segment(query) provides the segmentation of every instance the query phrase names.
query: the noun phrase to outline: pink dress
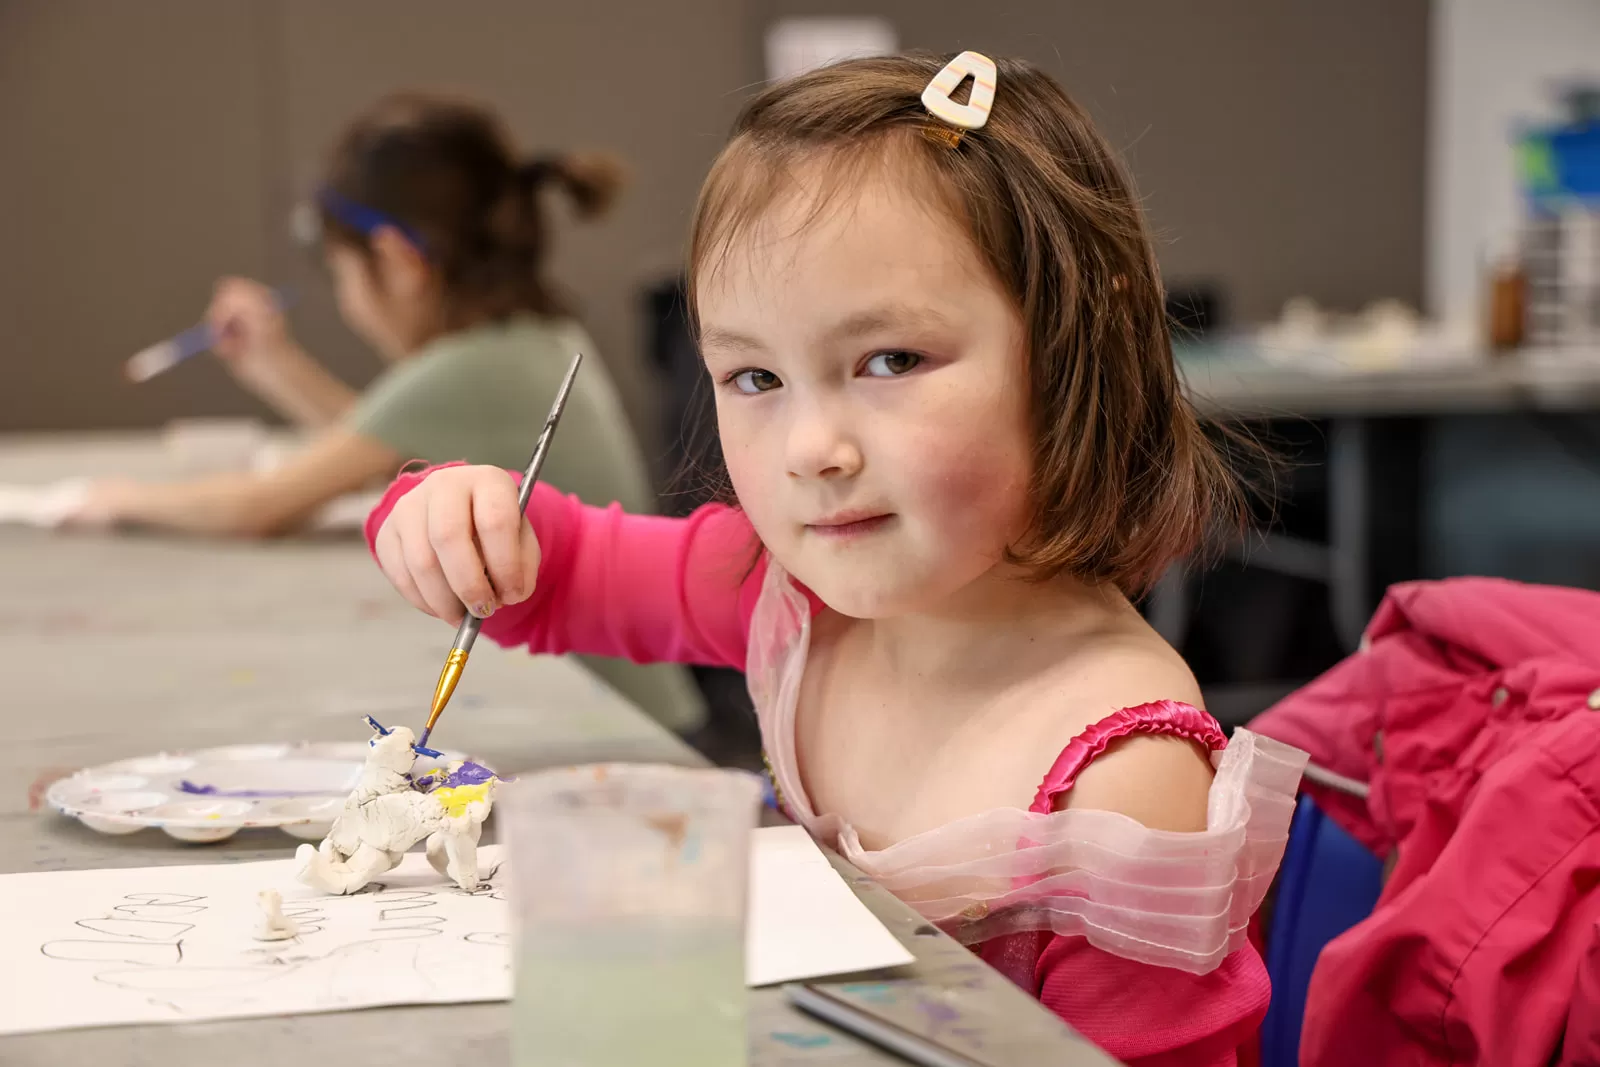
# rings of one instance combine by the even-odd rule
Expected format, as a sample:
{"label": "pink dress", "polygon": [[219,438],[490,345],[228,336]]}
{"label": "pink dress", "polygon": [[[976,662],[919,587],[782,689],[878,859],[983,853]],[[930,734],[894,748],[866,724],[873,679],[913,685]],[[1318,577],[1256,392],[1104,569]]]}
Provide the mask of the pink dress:
{"label": "pink dress", "polygon": [[[538,587],[527,601],[494,613],[481,632],[498,643],[542,653],[580,653],[740,668],[747,673],[777,791],[789,815],[1039,999],[1090,1040],[1125,1062],[1143,1067],[1232,1065],[1249,1048],[1270,996],[1264,966],[1245,933],[1281,858],[1304,754],[1240,730],[1229,744],[1212,718],[1187,705],[1165,702],[1120,711],[1088,730],[1063,750],[1028,811],[996,808],[872,852],[862,847],[854,829],[837,815],[813,811],[800,783],[794,744],[795,711],[818,601],[762,554],[748,521],[738,510],[711,504],[682,519],[625,515],[618,506],[594,509],[541,483],[527,511],[543,550]],[[1210,750],[1216,770],[1204,833],[1153,831],[1116,812],[1052,808],[1086,765],[1115,739],[1137,732],[1182,736]],[[397,500],[430,472],[400,476],[366,522],[369,545]]]}

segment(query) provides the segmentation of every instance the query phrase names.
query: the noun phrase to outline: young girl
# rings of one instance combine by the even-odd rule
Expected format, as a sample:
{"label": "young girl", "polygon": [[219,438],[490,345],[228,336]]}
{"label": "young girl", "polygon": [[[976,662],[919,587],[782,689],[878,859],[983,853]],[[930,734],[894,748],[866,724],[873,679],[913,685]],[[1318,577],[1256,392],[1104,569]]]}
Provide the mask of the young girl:
{"label": "young girl", "polygon": [[[940,78],[942,59],[914,56],[844,62],[771,87],[747,106],[701,193],[690,252],[692,303],[736,503],[706,506],[682,521],[593,508],[540,485],[525,518],[517,514],[514,475],[463,465],[403,476],[368,520],[368,535],[384,573],[419,609],[454,622],[467,604],[495,640],[540,651],[577,650],[746,668],[783,808],[1121,1060],[1141,1064],[1233,1064],[1267,1008],[1268,979],[1244,932],[1282,854],[1300,755],[1239,730],[1227,744],[1183,662],[1128,602],[1216,521],[1242,522],[1242,496],[1178,390],[1149,237],[1130,183],[1082,111],[1034,67],[965,54]],[[951,96],[963,68],[975,75],[969,101]]]}
{"label": "young girl", "polygon": [[[389,476],[410,459],[524,466],[542,417],[576,349],[599,356],[542,271],[548,237],[541,196],[551,186],[566,190],[583,217],[605,212],[618,188],[618,170],[604,157],[517,158],[495,115],[474,103],[408,92],[386,97],[352,122],[337,141],[314,205],[342,320],[390,365],[383,374],[360,395],[335,377],[293,339],[269,289],[237,277],[220,281],[206,317],[220,335],[214,351],[237,380],[290,421],[314,432],[309,446],[279,470],[179,484],[100,484],[79,518],[212,534],[262,536],[292,529],[336,496]],[[593,503],[648,510],[651,500],[644,464],[602,361],[588,361],[568,407],[575,419],[554,446],[546,467],[554,484]]]}
{"label": "young girl", "polygon": [[[338,496],[391,476],[413,459],[524,467],[541,423],[576,350],[589,357],[569,399],[567,413],[544,468],[552,484],[596,505],[618,502],[631,511],[651,511],[654,501],[643,457],[599,352],[543,273],[548,234],[541,199],[554,186],[569,194],[581,216],[598,217],[612,202],[619,180],[615,165],[600,157],[517,158],[497,118],[481,105],[446,97],[407,92],[382,99],[352,122],[337,142],[316,201],[322,244],[343,320],[391,365],[360,395],[335,377],[293,340],[271,292],[256,282],[229,278],[219,283],[207,317],[220,336],[215,352],[238,380],[292,422],[312,431],[310,443],[279,468],[175,483],[103,482],[93,485],[73,525],[134,525],[213,535],[264,536],[291,530]],[[683,730],[699,724],[704,706],[686,670],[615,662],[592,664],[603,676],[669,726]]]}

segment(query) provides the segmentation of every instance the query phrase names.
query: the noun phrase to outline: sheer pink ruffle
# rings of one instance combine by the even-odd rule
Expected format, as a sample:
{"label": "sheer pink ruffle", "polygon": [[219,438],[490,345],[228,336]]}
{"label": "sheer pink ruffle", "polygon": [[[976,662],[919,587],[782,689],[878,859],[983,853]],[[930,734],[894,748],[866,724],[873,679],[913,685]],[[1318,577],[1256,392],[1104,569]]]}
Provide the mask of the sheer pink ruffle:
{"label": "sheer pink ruffle", "polygon": [[[1119,813],[1078,809],[1049,813],[994,808],[876,851],[864,850],[854,829],[837,816],[815,814],[800,784],[794,750],[794,717],[809,643],[811,605],[780,568],[771,565],[752,619],[747,670],[777,790],[791,815],[931,921],[968,945],[1029,930],[1084,937],[1092,945],[1128,959],[1204,975],[1245,942],[1247,921],[1261,903],[1281,858],[1305,753],[1239,729],[1225,749],[1211,754],[1216,769],[1205,832],[1179,833],[1152,830]],[[1174,703],[1170,714],[1185,736],[1210,744],[1202,713]],[[1107,726],[1099,747],[1136,729],[1140,717],[1131,708],[1122,724]],[[1057,764],[1066,782],[1077,772],[1064,754]],[[1085,739],[1085,759],[1093,757],[1095,740]]]}

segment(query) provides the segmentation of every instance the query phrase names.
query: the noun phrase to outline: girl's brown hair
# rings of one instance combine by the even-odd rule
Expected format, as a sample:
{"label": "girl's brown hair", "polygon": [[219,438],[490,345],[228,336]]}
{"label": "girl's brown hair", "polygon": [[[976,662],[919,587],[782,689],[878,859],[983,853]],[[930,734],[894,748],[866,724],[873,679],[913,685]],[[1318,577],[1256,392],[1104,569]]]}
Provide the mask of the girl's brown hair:
{"label": "girl's brown hair", "polygon": [[780,197],[796,191],[793,176],[802,159],[826,158],[829,186],[819,205],[869,167],[910,163],[908,193],[929,189],[965,228],[988,267],[1015,300],[1024,324],[1030,365],[1034,515],[1029,534],[1009,552],[1040,580],[1064,573],[1138,593],[1147,589],[1171,561],[1202,546],[1212,530],[1244,528],[1249,503],[1227,460],[1207,436],[1181,388],[1170,345],[1164,293],[1146,224],[1130,179],[1086,114],[1052,79],[1024,61],[1000,60],[994,105],[986,126],[960,135],[922,108],[920,93],[951,56],[909,55],[843,61],[773,85],[745,105],[700,194],[690,244],[689,305],[693,314],[698,280],[716,267],[728,247]]}
{"label": "girl's brown hair", "polygon": [[[601,216],[612,204],[621,185],[621,168],[612,158],[598,155],[569,155],[518,159],[500,122],[490,110],[473,102],[432,94],[409,92],[386,96],[351,122],[334,147],[324,192],[391,218],[417,237],[425,255],[440,277],[449,329],[525,311],[541,315],[566,314],[567,306],[543,274],[549,234],[539,194],[554,183],[570,196],[581,218]],[[371,248],[367,234],[345,222],[324,203],[320,212],[323,238],[360,249]]]}

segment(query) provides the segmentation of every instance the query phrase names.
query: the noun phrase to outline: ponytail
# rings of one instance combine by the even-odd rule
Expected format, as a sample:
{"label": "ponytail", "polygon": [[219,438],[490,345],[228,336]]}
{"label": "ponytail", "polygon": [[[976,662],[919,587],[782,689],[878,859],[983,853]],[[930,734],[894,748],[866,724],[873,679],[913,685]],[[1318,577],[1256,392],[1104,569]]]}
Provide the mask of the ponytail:
{"label": "ponytail", "polygon": [[518,167],[518,178],[531,193],[536,194],[551,183],[557,183],[571,199],[579,217],[589,219],[601,217],[614,205],[624,181],[623,167],[614,157],[599,153],[572,154],[535,157]]}
{"label": "ponytail", "polygon": [[582,154],[540,156],[520,164],[499,118],[481,104],[429,93],[409,92],[387,96],[353,121],[334,147],[325,184],[332,196],[319,206],[323,239],[370,251],[370,228],[350,222],[349,213],[328,210],[334,200],[359,205],[405,229],[439,275],[447,327],[453,329],[521,313],[556,316],[570,314],[568,302],[544,273],[549,234],[539,193],[551,184],[560,185],[581,218],[598,218],[612,205],[621,187],[622,168],[611,156]]}

